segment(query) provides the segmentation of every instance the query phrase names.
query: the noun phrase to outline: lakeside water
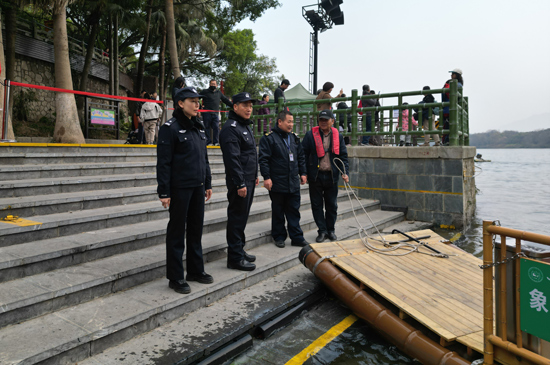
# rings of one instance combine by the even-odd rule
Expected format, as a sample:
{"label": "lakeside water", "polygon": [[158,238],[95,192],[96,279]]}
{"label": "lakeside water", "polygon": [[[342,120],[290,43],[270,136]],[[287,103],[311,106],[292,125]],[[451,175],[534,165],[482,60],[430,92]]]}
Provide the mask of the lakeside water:
{"label": "lakeside water", "polygon": [[[464,235],[456,244],[479,258],[482,253],[482,220],[499,220],[502,226],[542,234],[550,235],[550,149],[481,149],[477,152],[482,154],[484,159],[492,160],[486,163],[476,163],[476,175],[475,180],[478,191],[476,198],[476,215],[472,225],[465,231]],[[530,248],[537,249],[550,250],[536,244],[526,243]],[[446,232],[437,231],[442,235]]]}

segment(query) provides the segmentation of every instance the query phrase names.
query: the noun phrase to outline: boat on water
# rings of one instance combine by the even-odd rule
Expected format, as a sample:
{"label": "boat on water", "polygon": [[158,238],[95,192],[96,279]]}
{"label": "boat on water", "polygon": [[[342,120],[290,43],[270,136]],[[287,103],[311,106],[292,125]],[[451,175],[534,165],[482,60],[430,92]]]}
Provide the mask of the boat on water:
{"label": "boat on water", "polygon": [[474,158],[474,162],[491,162],[491,160],[483,159],[481,154],[478,153]]}
{"label": "boat on water", "polygon": [[[482,260],[464,251],[430,230],[425,230],[384,236],[384,243],[376,238],[314,244],[305,247],[300,253],[300,261],[357,315],[403,352],[424,364],[432,365],[499,364],[513,365],[528,364],[550,364],[550,313],[543,311],[549,306],[531,287],[534,272],[536,280],[546,278],[550,289],[550,252],[531,251],[521,248],[521,240],[550,245],[550,237],[501,227],[487,220],[484,224],[484,256]],[[497,236],[516,238],[516,246],[505,246],[507,250],[500,250],[501,245],[492,239]],[[539,305],[540,311],[533,309],[533,303]],[[524,278],[522,273],[526,270],[530,273]],[[405,243],[400,249],[391,249]],[[411,241],[420,242],[415,247]]]}

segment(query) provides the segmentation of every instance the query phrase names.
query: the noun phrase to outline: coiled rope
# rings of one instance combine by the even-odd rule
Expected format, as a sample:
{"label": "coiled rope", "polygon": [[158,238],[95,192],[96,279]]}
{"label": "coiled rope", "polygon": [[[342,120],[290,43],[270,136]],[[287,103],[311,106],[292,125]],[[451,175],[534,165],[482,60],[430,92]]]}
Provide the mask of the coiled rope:
{"label": "coiled rope", "polygon": [[[344,181],[344,186],[349,199],[358,229],[359,236],[362,242],[367,249],[367,253],[369,250],[380,254],[392,256],[404,256],[414,252],[420,253],[436,257],[449,257],[443,254],[429,253],[420,251],[419,248],[423,245],[416,243],[402,242],[394,244],[390,244],[383,236],[363,205],[348,182]],[[381,238],[371,237],[366,229],[361,224],[356,214],[351,194],[359,204],[380,237]],[[336,168],[338,169],[342,176],[346,175],[345,170],[345,165],[342,160],[338,158],[334,158]],[[374,246],[369,240],[381,243],[383,247]],[[340,163],[343,169],[343,171],[336,163],[336,161]],[[394,252],[398,250],[406,250],[406,252]]]}

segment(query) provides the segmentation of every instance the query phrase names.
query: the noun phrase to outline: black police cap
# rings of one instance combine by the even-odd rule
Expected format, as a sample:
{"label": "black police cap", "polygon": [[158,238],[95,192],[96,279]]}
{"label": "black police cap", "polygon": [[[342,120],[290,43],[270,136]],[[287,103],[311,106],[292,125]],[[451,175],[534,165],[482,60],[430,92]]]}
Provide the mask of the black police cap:
{"label": "black police cap", "polygon": [[232,102],[235,104],[248,101],[256,102],[257,100],[252,98],[248,92],[242,92],[232,96]]}
{"label": "black police cap", "polygon": [[173,101],[175,105],[176,104],[181,100],[185,100],[187,98],[202,98],[203,96],[199,94],[198,94],[197,90],[193,87],[184,87],[186,88],[179,89],[173,97]]}

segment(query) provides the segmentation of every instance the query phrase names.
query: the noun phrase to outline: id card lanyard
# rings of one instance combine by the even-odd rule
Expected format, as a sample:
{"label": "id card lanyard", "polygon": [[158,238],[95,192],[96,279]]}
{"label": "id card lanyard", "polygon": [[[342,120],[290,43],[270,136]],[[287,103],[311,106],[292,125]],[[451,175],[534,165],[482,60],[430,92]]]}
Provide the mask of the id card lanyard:
{"label": "id card lanyard", "polygon": [[283,140],[289,151],[289,159],[292,163],[294,161],[294,157],[292,151],[291,153],[290,144],[290,134],[286,136],[288,141],[287,142],[284,138]]}

